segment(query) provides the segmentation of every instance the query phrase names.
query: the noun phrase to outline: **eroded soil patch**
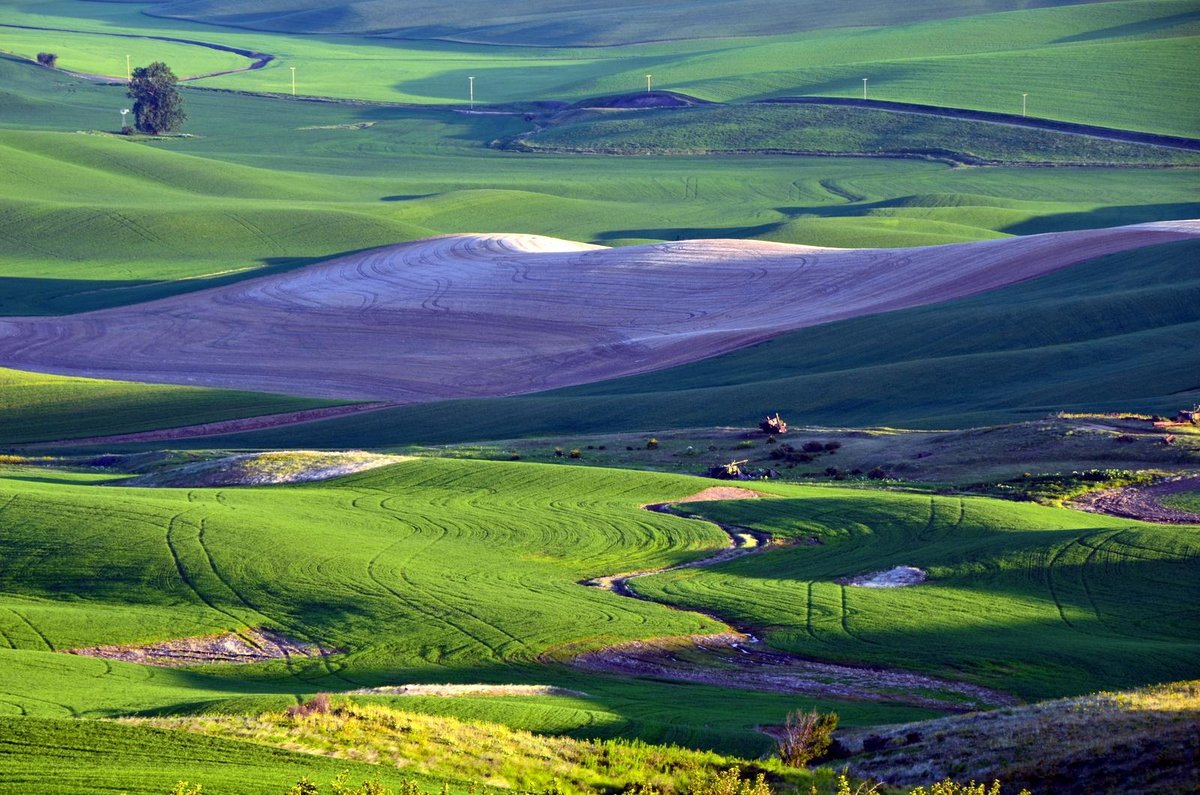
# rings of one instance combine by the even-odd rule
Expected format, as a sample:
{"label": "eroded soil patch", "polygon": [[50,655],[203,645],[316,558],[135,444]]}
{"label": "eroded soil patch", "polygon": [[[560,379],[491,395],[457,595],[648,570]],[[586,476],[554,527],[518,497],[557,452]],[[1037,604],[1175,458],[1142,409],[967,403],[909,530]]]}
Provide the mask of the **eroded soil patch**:
{"label": "eroded soil patch", "polygon": [[1011,697],[982,687],[901,671],[814,662],[786,653],[757,648],[757,642],[750,636],[738,633],[630,642],[581,655],[573,660],[576,666],[590,671],[700,683],[732,688],[881,702],[895,702],[959,712],[1015,703]]}
{"label": "eroded soil patch", "polygon": [[1200,491],[1200,476],[1190,476],[1165,481],[1149,486],[1134,486],[1091,493],[1072,501],[1073,506],[1082,510],[1151,522],[1178,524],[1200,524],[1200,514],[1181,510],[1162,503],[1162,498],[1182,492]]}
{"label": "eroded soil patch", "polygon": [[923,570],[910,566],[898,566],[891,569],[835,580],[840,584],[850,586],[870,588],[890,588],[907,587],[919,584],[927,580],[927,574]]}
{"label": "eroded soil patch", "polygon": [[277,451],[263,453],[243,454],[187,464],[164,471],[151,473],[121,481],[116,485],[142,487],[196,487],[247,486],[322,481],[409,460],[410,457],[382,455],[362,452]]}
{"label": "eroded soil patch", "polygon": [[208,636],[185,638],[144,645],[125,644],[97,646],[71,650],[65,653],[151,665],[171,667],[218,663],[253,663],[297,657],[309,658],[329,655],[334,652],[312,644],[304,643],[268,629],[257,628]]}

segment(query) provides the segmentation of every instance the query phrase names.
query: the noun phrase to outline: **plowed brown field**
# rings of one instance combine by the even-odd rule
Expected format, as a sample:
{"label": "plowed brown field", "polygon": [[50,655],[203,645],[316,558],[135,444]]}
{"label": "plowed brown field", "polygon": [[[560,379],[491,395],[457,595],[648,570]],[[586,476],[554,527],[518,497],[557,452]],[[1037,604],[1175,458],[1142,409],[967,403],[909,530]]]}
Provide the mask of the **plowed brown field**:
{"label": "plowed brown field", "polygon": [[454,235],[378,249],[296,271],[143,304],[58,318],[0,319],[0,364],[23,369],[130,380],[228,387],[312,396],[415,402],[449,398],[524,393],[658,369],[723,353],[791,330],[845,318],[932,303],[983,292],[1110,253],[1200,235],[1200,221],[1176,221],[922,248],[839,250],[740,240],[697,240],[612,249],[528,235]]}

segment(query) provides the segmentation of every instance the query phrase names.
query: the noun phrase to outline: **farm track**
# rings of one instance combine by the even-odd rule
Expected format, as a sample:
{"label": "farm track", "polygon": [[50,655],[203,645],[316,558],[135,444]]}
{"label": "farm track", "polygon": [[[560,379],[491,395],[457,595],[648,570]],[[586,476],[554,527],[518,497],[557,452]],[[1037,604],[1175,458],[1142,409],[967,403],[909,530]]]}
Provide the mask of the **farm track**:
{"label": "farm track", "polygon": [[[659,678],[768,692],[801,693],[815,696],[868,701],[901,703],[954,712],[969,711],[985,706],[1015,704],[1015,700],[1006,694],[983,687],[902,671],[819,662],[788,653],[762,648],[752,629],[715,614],[688,609],[734,628],[734,632],[683,638],[666,638],[622,643],[578,656],[571,663],[586,670],[627,676]],[[580,584],[607,590],[624,597],[665,604],[638,593],[629,586],[630,580],[667,572],[712,566],[771,549],[771,536],[753,529],[700,519],[716,525],[731,538],[729,547],[705,558],[674,566],[597,578]],[[850,611],[846,586],[838,586],[839,624],[846,636],[867,644],[874,642],[853,633],[849,625]],[[695,519],[677,511],[678,502],[645,505],[647,510]],[[826,642],[814,633],[812,625],[812,595],[815,582],[808,583],[808,634],[815,640]]]}
{"label": "farm track", "polygon": [[[238,431],[408,403],[523,394],[653,371],[722,354],[804,327],[979,294],[1119,251],[1200,236],[1200,221],[1174,221],[909,249],[829,249],[745,240],[695,240],[611,249],[532,235],[451,235],[364,252],[299,270],[142,304],[63,317],[0,318],[0,364],[19,369],[126,380],[224,387],[377,403],[185,429],[106,438],[98,441],[157,441]],[[529,274],[527,280],[513,282],[513,273]]]}

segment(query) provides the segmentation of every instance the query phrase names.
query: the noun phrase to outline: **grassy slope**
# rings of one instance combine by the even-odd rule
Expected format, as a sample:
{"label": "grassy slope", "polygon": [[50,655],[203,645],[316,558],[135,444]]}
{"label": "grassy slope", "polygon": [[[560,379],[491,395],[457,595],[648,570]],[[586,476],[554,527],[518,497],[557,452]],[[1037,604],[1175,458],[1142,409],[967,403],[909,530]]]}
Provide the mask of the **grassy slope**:
{"label": "grassy slope", "polygon": [[[635,581],[637,592],[682,606],[716,611],[760,628],[771,645],[816,658],[912,667],[962,677],[1036,698],[1193,677],[1200,644],[1194,629],[1198,614],[1200,550],[1195,544],[1196,527],[1160,527],[1065,510],[971,498],[964,499],[812,488],[791,499],[748,501],[702,507],[698,513],[724,522],[763,529],[784,537],[818,537],[824,543],[770,552],[708,569],[683,570]],[[894,589],[846,588],[833,580],[900,565],[925,568],[932,581],[917,587]]]}
{"label": "grassy slope", "polygon": [[1193,491],[1174,494],[1163,498],[1162,503],[1174,508],[1185,511],[1200,513],[1200,492]]}
{"label": "grassy slope", "polygon": [[[589,698],[396,699],[412,708],[507,722],[522,728],[597,736],[628,736],[759,753],[768,742],[752,730],[756,720],[779,721],[796,700],[782,695],[748,694],[734,715],[722,690],[592,676],[535,661],[540,654],[637,638],[718,630],[713,620],[579,586],[576,581],[616,570],[661,565],[691,558],[722,545],[724,536],[714,527],[641,511],[638,504],[688,494],[698,487],[692,478],[479,462],[418,461],[314,486],[223,489],[108,489],[34,469],[13,470],[0,486],[6,532],[0,545],[0,636],[11,649],[0,649],[6,679],[3,712],[48,716],[109,715],[140,711],[282,708],[291,694],[413,682],[523,682],[556,684],[590,694]],[[51,653],[54,649],[189,636],[262,623],[348,652],[324,662],[310,660],[201,672],[159,669]],[[837,708],[849,724],[919,719],[930,711],[902,706],[816,702],[822,708]]]}
{"label": "grassy slope", "polygon": [[[954,169],[934,163],[767,157],[619,159],[516,155],[485,149],[484,142],[525,129],[520,117],[470,116],[426,110],[337,106],[191,92],[189,129],[203,137],[150,144],[67,131],[113,128],[122,93],[0,59],[0,165],[7,187],[0,209],[0,314],[63,313],[133,302],[299,265],[333,254],[447,231],[519,231],[610,243],[686,237],[738,236],[830,245],[912,245],[976,239],[1014,233],[1196,215],[1195,179],[1189,171]],[[368,129],[336,128],[371,121]]]}
{"label": "grassy slope", "polygon": [[703,106],[680,111],[653,111],[619,115],[601,114],[587,116],[517,139],[520,146],[540,151],[608,152],[620,154],[687,153],[742,153],[766,150],[801,152],[891,154],[944,157],[957,155],[970,161],[1088,164],[1200,164],[1200,153],[1174,149],[1116,142],[1020,127],[857,108],[796,105],[772,106]]}
{"label": "grassy slope", "polygon": [[869,77],[876,98],[1014,112],[1019,109],[1021,92],[1029,92],[1031,115],[1184,135],[1200,132],[1194,51],[1198,12],[1188,0],[1125,0],[975,16],[877,28],[842,28],[779,36],[674,42],[611,48],[532,48],[401,42],[350,36],[292,36],[221,28],[142,16],[137,5],[8,0],[3,4],[14,22],[103,31],[136,29],[202,39],[275,54],[280,58],[262,70],[203,81],[210,86],[284,93],[290,91],[290,66],[296,66],[301,94],[428,103],[464,102],[468,75],[477,76],[476,95],[483,103],[577,97],[637,90],[651,72],[659,85],[711,99],[730,100],[801,94],[852,96],[861,93],[861,77]]}
{"label": "grassy slope", "polygon": [[[198,735],[188,732],[106,722],[0,717],[0,792],[27,795],[71,793],[122,792],[131,795],[164,795],[180,780],[202,784],[204,791],[235,795],[281,795],[305,775],[325,786],[343,771],[354,784],[377,778],[386,786],[397,787],[406,779],[414,780],[427,791],[436,791],[442,782],[356,761],[329,759],[252,743]],[[465,787],[456,784],[454,791],[465,791]]]}
{"label": "grassy slope", "polygon": [[152,385],[48,375],[0,368],[0,446],[94,435],[103,435],[203,423],[242,417],[294,411],[334,404],[330,402],[276,395],[187,387]]}
{"label": "grassy slope", "polygon": [[[111,715],[139,711],[250,711],[287,706],[293,694],[412,682],[528,682],[586,691],[588,697],[547,697],[378,699],[405,708],[580,736],[627,736],[758,754],[767,742],[752,726],[780,721],[796,697],[739,692],[736,711],[722,689],[586,675],[535,658],[624,639],[710,631],[718,626],[705,618],[579,586],[576,581],[598,574],[681,561],[720,545],[722,534],[710,525],[640,511],[637,504],[690,494],[702,483],[678,476],[525,464],[424,460],[311,486],[231,489],[117,489],[40,470],[13,470],[0,486],[8,532],[0,543],[0,633],[6,684],[0,711],[37,716]],[[638,581],[638,588],[679,602],[704,603],[770,629],[769,641],[813,656],[906,665],[975,679],[1027,695],[1075,693],[1084,689],[1196,675],[1194,548],[1191,528],[1159,529],[1061,510],[975,498],[931,501],[929,497],[773,485],[790,499],[710,508],[717,515],[791,534],[822,534],[825,546],[790,548],[704,571],[694,570]],[[159,669],[51,653],[54,649],[185,636],[262,623],[348,652],[328,659],[195,671]],[[913,590],[848,594],[844,624],[838,588],[828,579],[897,563],[926,565],[940,584]],[[848,726],[914,720],[930,713],[904,706],[801,700],[837,712]],[[817,644],[805,637],[809,580],[813,585]],[[1093,556],[1076,539],[1102,547]]]}
{"label": "grassy slope", "polygon": [[1196,270],[1197,243],[1179,243],[1111,256],[979,297],[805,329],[741,351],[665,371],[520,398],[453,402],[401,408],[304,427],[220,438],[220,444],[233,446],[294,447],[379,446],[643,430],[750,424],[767,411],[781,410],[793,423],[855,426],[960,427],[1036,417],[1070,406],[1093,409],[1168,412],[1195,401],[1200,389],[1195,375],[1200,366],[1192,339],[1200,325],[1200,272]]}

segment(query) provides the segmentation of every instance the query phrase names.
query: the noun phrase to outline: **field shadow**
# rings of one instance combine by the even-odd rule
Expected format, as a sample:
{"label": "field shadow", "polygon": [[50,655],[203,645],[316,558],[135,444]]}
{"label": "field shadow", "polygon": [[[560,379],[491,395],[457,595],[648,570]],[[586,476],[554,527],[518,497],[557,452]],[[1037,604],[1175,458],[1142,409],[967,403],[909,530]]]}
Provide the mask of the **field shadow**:
{"label": "field shadow", "polygon": [[1019,235],[1026,235],[1082,229],[1119,226],[1159,221],[1192,219],[1200,216],[1200,203],[1179,203],[1107,206],[1084,212],[1050,214],[1028,219],[1003,228],[998,231]]}

